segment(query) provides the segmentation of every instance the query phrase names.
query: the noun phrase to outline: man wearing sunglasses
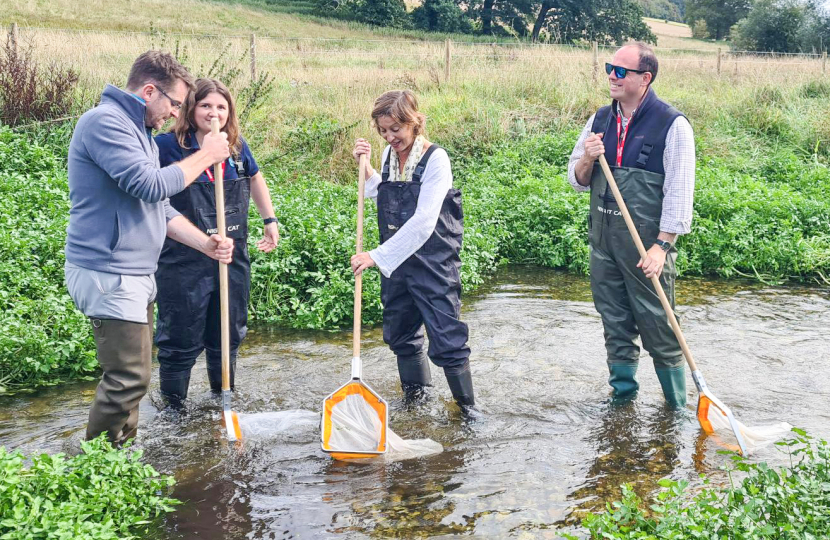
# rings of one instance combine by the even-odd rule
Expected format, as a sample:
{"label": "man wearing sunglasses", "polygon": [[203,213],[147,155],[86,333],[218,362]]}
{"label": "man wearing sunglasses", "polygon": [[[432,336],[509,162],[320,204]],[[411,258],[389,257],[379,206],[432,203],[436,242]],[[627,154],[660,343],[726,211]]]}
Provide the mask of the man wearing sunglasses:
{"label": "man wearing sunglasses", "polygon": [[192,76],[170,54],[150,50],[135,61],[128,78],[126,91],[107,84],[98,106],[82,115],[77,124],[69,146],[68,165],[70,216],[67,232],[65,273],[67,288],[77,307],[89,318],[103,375],[91,408],[86,433],[87,440],[106,432],[110,441],[120,445],[137,433],[138,405],[147,390],[150,378],[154,303],[156,292],[154,276],[165,235],[223,262],[230,263],[234,241],[215,235],[208,237],[171,207],[167,198],[183,190],[210,166],[223,161],[230,155],[226,135],[206,136],[200,150],[178,163],[161,169],[152,130],[161,128],[168,119],[175,116],[194,85]]}
{"label": "man wearing sunglasses", "polygon": [[[673,307],[676,252],[674,245],[678,235],[690,232],[694,188],[695,154],[693,132],[688,120],[673,107],[658,98],[652,86],[658,72],[658,62],[653,50],[646,44],[637,42],[621,47],[606,68],[612,102],[589,119],[570,158],[568,176],[574,190],[591,192],[589,221],[590,267],[591,285],[595,306],[603,321],[612,396],[622,399],[633,398],[639,387],[635,377],[641,350],[635,341],[638,334],[651,357],[667,403],[677,407],[686,405],[686,382],[684,357],[649,278],[658,276]],[[647,250],[646,260],[641,259],[597,160],[604,153]]]}

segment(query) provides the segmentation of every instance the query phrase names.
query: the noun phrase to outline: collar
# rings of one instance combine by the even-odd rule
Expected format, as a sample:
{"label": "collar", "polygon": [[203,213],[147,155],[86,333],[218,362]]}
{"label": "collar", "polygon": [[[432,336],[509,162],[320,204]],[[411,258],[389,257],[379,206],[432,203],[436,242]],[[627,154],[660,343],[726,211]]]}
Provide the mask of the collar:
{"label": "collar", "polygon": [[622,114],[621,106],[617,99],[612,100],[612,110],[614,115],[622,117],[624,123],[634,118],[639,113],[647,109],[652,102],[657,99],[656,94],[653,89],[649,86],[648,90],[646,91],[637,107],[635,108],[630,117],[626,119]]}
{"label": "collar", "polygon": [[145,124],[146,104],[142,102],[141,98],[135,95],[108,84],[103,91],[101,97],[101,104],[109,103],[121,109],[143,132],[149,129]]}

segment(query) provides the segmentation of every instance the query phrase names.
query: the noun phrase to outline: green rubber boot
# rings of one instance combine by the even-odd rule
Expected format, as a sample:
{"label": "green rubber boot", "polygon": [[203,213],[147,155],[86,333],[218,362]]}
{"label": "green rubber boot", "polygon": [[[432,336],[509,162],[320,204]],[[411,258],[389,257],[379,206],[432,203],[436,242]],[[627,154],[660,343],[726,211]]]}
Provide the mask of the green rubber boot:
{"label": "green rubber boot", "polygon": [[608,363],[610,375],[608,381],[613,388],[612,397],[615,400],[623,400],[632,399],[637,393],[639,386],[635,378],[638,364],[634,364]]}
{"label": "green rubber boot", "polygon": [[685,367],[683,365],[673,368],[655,368],[656,373],[664,394],[666,400],[672,407],[679,408],[684,408],[687,403]]}

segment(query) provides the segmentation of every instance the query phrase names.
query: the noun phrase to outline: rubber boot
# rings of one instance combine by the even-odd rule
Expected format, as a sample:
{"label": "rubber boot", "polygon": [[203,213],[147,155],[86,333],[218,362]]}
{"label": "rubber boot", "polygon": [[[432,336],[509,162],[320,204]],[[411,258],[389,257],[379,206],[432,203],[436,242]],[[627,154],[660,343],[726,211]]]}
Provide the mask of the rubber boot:
{"label": "rubber boot", "polygon": [[675,408],[685,408],[687,401],[685,367],[683,365],[673,368],[664,368],[666,367],[655,368],[656,373],[664,394],[665,398],[669,405]]}
{"label": "rubber boot", "polygon": [[608,381],[613,389],[611,398],[615,401],[624,401],[632,399],[635,397],[639,387],[635,377],[638,366],[636,363],[608,363],[610,375]]}
{"label": "rubber boot", "polygon": [[169,407],[176,409],[182,408],[187,397],[191,373],[190,369],[176,372],[172,372],[163,366],[159,368],[160,392]]}
{"label": "rubber boot", "polygon": [[138,412],[139,402],[146,393],[150,382],[152,339],[150,325],[123,321],[92,318],[93,334],[96,345],[98,360],[103,372],[89,415],[86,437],[89,441],[105,431],[110,442],[118,446],[135,435],[138,422]]}
{"label": "rubber boot", "polygon": [[455,367],[445,367],[444,372],[450,389],[454,399],[464,412],[469,412],[475,405],[473,385],[469,363],[467,360],[463,365]]}
{"label": "rubber boot", "polygon": [[412,402],[425,398],[425,387],[431,386],[431,376],[428,358],[425,353],[422,351],[414,355],[404,356],[397,356],[397,362],[401,386],[404,393],[404,402]]}
{"label": "rubber boot", "polygon": [[[221,353],[213,353],[206,350],[207,367],[207,371],[211,390],[215,392],[222,392],[222,386]],[[237,352],[232,352],[229,359],[230,371],[230,389],[234,391],[235,385],[235,369],[237,357]]]}

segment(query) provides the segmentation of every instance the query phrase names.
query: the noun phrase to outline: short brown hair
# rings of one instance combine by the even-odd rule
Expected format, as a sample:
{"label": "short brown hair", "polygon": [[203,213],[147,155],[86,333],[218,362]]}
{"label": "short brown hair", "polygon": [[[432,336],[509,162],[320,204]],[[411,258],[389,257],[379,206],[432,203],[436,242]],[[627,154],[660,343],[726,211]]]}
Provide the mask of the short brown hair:
{"label": "short brown hair", "polygon": [[414,93],[409,90],[392,90],[384,93],[375,101],[371,116],[376,128],[378,119],[383,116],[388,116],[400,124],[413,126],[413,131],[415,136],[422,135],[425,133],[426,116],[418,111],[418,102]]}
{"label": "short brown hair", "polygon": [[127,89],[136,90],[149,83],[153,84],[165,91],[171,91],[177,80],[182,80],[188,86],[191,91],[195,89],[193,77],[186,68],[179,63],[173,56],[164,51],[150,50],[139,56],[132,65],[127,82]]}
{"label": "short brown hair", "polygon": [[225,125],[222,129],[228,136],[228,142],[234,156],[238,157],[241,147],[241,143],[238,120],[235,109],[235,103],[229,90],[223,83],[215,79],[207,78],[200,78],[195,81],[195,90],[189,93],[183,105],[182,110],[172,130],[175,134],[180,146],[184,148],[189,148],[187,142],[189,131],[196,131],[195,116],[195,111],[197,104],[211,93],[217,93],[223,96],[228,103],[228,117]]}
{"label": "short brown hair", "polygon": [[655,53],[652,47],[646,43],[641,41],[632,41],[624,45],[624,47],[633,47],[637,49],[639,53],[639,57],[638,70],[645,71],[651,73],[652,75],[651,83],[653,83],[657,76],[658,70],[658,61]]}

